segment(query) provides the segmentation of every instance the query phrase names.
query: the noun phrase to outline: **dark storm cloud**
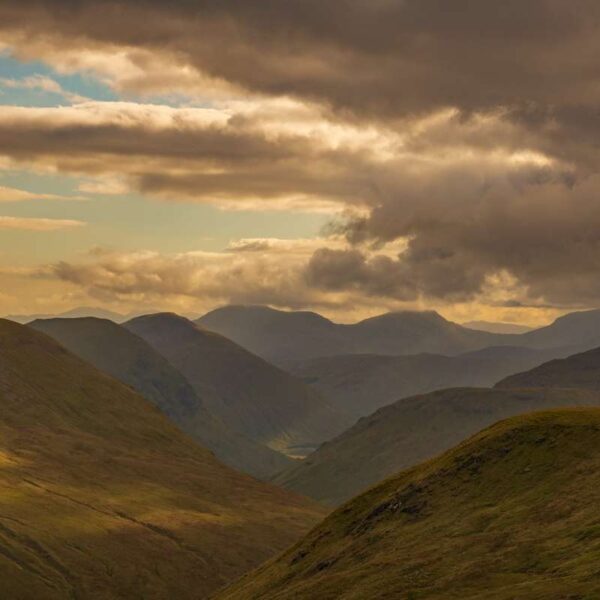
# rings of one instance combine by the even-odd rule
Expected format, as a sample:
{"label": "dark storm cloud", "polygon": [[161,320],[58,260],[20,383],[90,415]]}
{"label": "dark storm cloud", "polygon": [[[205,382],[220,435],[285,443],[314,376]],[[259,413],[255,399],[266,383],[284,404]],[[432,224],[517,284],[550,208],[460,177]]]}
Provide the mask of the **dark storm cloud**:
{"label": "dark storm cloud", "polygon": [[466,111],[483,111],[505,106],[525,110],[530,107],[594,106],[600,93],[595,83],[600,75],[598,30],[600,7],[595,0],[456,0],[450,3],[443,0],[337,0],[333,2],[290,0],[285,2],[209,1],[176,1],[140,0],[133,2],[79,0],[63,1],[28,0],[3,3],[0,12],[2,29],[59,39],[68,45],[114,44],[171,53],[202,71],[252,90],[270,94],[291,94],[328,103],[332,106],[378,117],[421,113],[452,105]]}
{"label": "dark storm cloud", "polygon": [[[25,131],[22,120],[0,126],[0,152],[15,159],[47,160],[60,168],[101,172],[124,171],[141,191],[242,198],[246,194],[280,202],[293,195],[309,196],[367,209],[367,216],[340,224],[353,248],[318,250],[305,268],[305,279],[313,287],[329,290],[357,290],[364,294],[412,300],[417,298],[466,299],[482,295],[493,278],[510,277],[525,296],[514,301],[534,304],[580,302],[597,303],[600,293],[600,190],[598,141],[600,133],[600,4],[595,0],[385,0],[192,1],[23,0],[0,3],[0,35],[21,52],[60,62],[62,53],[126,53],[139,74],[116,82],[122,89],[166,91],[175,84],[170,70],[186,67],[186,83],[206,76],[240,94],[256,93],[268,98],[282,95],[317,104],[322,116],[361,128],[375,124],[383,138],[387,132],[400,138],[375,156],[364,149],[325,148],[320,140],[304,135],[267,135],[259,128],[248,130],[243,117],[220,127],[203,127],[201,132],[176,126],[127,128],[118,123],[57,125],[53,130],[35,123]],[[372,249],[401,238],[408,240],[406,250],[395,257]],[[127,155],[133,165],[119,166]]]}

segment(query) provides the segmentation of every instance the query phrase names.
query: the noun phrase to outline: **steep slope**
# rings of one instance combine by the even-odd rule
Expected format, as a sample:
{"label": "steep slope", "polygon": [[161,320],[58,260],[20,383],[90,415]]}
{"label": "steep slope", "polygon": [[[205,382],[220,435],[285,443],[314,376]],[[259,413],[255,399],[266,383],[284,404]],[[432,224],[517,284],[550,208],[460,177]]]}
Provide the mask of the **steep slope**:
{"label": "steep slope", "polygon": [[548,387],[575,388],[595,390],[600,390],[600,348],[577,354],[561,360],[553,360],[528,371],[512,375],[497,383],[495,387],[499,388],[532,387]]}
{"label": "steep slope", "polygon": [[368,355],[345,355],[319,358],[290,365],[288,370],[316,389],[334,406],[349,412],[357,418],[368,414],[400,398],[450,387],[476,387],[491,386],[504,376],[538,365],[551,358],[564,355],[565,350],[538,350],[506,346],[488,348],[454,357],[431,354],[403,356]]}
{"label": "steep slope", "polygon": [[457,388],[444,390],[401,400],[364,418],[337,438],[322,446],[302,462],[277,476],[274,481],[285,488],[299,492],[330,505],[337,505],[401,469],[407,468],[450,448],[483,428],[503,418],[532,411],[559,407],[600,405],[600,395],[592,391],[551,389],[529,390],[514,390]]}
{"label": "steep slope", "polygon": [[600,501],[600,410],[592,409],[530,415],[499,423],[441,457],[397,475],[337,510],[295,547],[218,595],[218,600],[353,600],[416,599],[515,600],[586,599],[599,598],[598,555],[600,532],[597,508]]}
{"label": "steep slope", "polygon": [[322,515],[321,510],[305,500],[231,470],[181,432],[140,395],[77,358],[47,336],[23,326],[0,319],[0,578],[3,598],[14,600],[79,598],[94,599],[112,598],[193,599],[206,597],[211,591],[290,544]]}
{"label": "steep slope", "polygon": [[448,321],[435,312],[405,311],[385,314],[350,325],[334,323],[315,313],[305,312],[284,312],[261,306],[228,306],[211,312],[196,321],[201,326],[226,336],[256,354],[279,365],[287,366],[290,361],[304,360],[319,357],[346,354],[386,354],[395,355],[428,352],[455,354],[496,344],[509,344],[512,337],[469,329]]}
{"label": "steep slope", "polygon": [[214,452],[217,457],[228,465],[260,478],[268,478],[291,464],[290,459],[229,429],[209,412],[190,384],[169,362],[146,342],[126,329],[108,320],[92,318],[36,320],[30,326],[51,336],[69,350],[102,371],[129,385],[154,404],[197,441]]}
{"label": "steep slope", "polygon": [[208,409],[228,426],[256,441],[288,454],[302,456],[322,442],[335,436],[353,422],[349,416],[335,410],[300,380],[277,368],[220,335],[203,329],[184,318],[171,314],[160,314],[137,318],[125,324],[128,329],[148,342],[185,376],[199,395],[205,399]]}

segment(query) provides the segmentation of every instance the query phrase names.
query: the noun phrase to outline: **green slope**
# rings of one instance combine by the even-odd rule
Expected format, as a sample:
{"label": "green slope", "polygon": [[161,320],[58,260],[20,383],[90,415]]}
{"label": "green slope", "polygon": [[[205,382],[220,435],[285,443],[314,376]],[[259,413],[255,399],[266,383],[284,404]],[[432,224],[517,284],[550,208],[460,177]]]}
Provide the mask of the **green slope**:
{"label": "green slope", "polygon": [[141,598],[147,599],[200,598],[290,544],[322,515],[322,510],[305,500],[241,474],[219,463],[210,452],[195,444],[140,395],[71,354],[52,339],[29,328],[0,319],[0,597],[14,600]]}
{"label": "green slope", "polygon": [[351,428],[335,439],[323,445],[305,460],[276,476],[274,482],[288,489],[296,491],[333,506],[343,502],[402,469],[410,467],[454,446],[483,428],[501,419],[537,410],[574,406],[589,406],[600,405],[600,394],[591,391],[550,389],[530,390],[505,390],[481,388],[459,388],[439,391],[398,401],[360,420]]}
{"label": "green slope", "polygon": [[186,379],[161,355],[146,342],[123,327],[105,319],[87,318],[36,320],[28,325],[51,336],[66,348],[97,368],[129,385],[157,406],[185,431],[200,443],[214,452],[218,458],[227,464],[254,476],[265,479],[291,465],[291,459],[228,428],[207,409],[203,402]]}
{"label": "green slope", "polygon": [[600,409],[581,409],[516,417],[496,425],[436,459],[402,473],[342,506],[293,548],[216,596],[220,600],[416,600],[467,600],[592,600],[600,597],[600,517],[597,510],[600,502]]}
{"label": "green slope", "polygon": [[205,400],[209,410],[223,421],[228,427],[272,448],[293,456],[305,455],[320,443],[337,435],[354,421],[350,416],[334,409],[302,381],[279,369],[218,334],[205,330],[184,318],[173,314],[157,314],[137,318],[125,324],[128,329],[145,340],[179,370]]}

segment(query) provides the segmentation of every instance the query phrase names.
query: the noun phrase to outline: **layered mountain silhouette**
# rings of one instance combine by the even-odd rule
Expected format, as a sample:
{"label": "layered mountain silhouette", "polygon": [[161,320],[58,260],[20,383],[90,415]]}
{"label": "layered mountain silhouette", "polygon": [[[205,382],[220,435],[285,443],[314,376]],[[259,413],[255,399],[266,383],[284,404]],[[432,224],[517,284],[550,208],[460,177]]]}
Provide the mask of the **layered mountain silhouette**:
{"label": "layered mountain silhouette", "polygon": [[213,451],[218,458],[229,465],[260,478],[268,478],[291,464],[291,459],[228,428],[208,410],[203,401],[188,382],[167,360],[145,341],[125,328],[109,320],[93,318],[66,318],[34,321],[30,326],[51,336],[69,350],[102,371],[129,385],[159,408],[185,431],[200,443]]}
{"label": "layered mountain silhouette", "polygon": [[528,371],[509,376],[496,384],[496,388],[533,387],[550,387],[573,388],[600,390],[600,347],[592,350],[574,355],[564,359],[559,359],[548,362]]}
{"label": "layered mountain silhouette", "polygon": [[203,598],[231,579],[289,545],[317,521],[323,511],[306,500],[236,472],[217,461],[209,451],[194,443],[142,396],[78,358],[48,336],[13,322],[0,320],[0,566],[1,596],[12,599],[117,598]]}
{"label": "layered mountain silhouette", "polygon": [[445,600],[449,598],[511,600],[516,598],[547,599],[600,597],[600,580],[598,576],[598,504],[600,500],[600,409],[588,409],[520,416],[492,426],[446,454],[399,474],[341,507],[285,554],[248,575],[216,597],[220,600],[314,600],[381,600],[391,598]]}
{"label": "layered mountain silhouette", "polygon": [[539,349],[559,348],[567,354],[600,346],[600,310],[572,313],[558,319],[547,327],[519,334],[497,333],[472,329],[451,322],[434,312],[413,312],[409,311],[388,313],[352,324],[337,324],[315,313],[281,311],[262,306],[228,306],[210,312],[196,321],[200,325],[225,336],[265,359],[285,367],[296,361],[346,354],[367,354],[410,355],[425,353],[456,355],[493,346],[512,346]]}
{"label": "layered mountain silhouette", "polygon": [[523,325],[513,323],[482,321],[470,321],[462,323],[463,326],[468,328],[485,331],[493,333],[520,334],[531,330],[534,328]]}
{"label": "layered mountain silhouette", "polygon": [[350,416],[333,408],[317,393],[300,380],[272,365],[219,334],[206,330],[186,319],[173,314],[159,314],[137,318],[125,324],[126,328],[145,340],[183,374],[206,403],[208,409],[228,426],[255,441],[292,456],[303,456],[324,441],[337,435],[354,421]]}
{"label": "layered mountain silhouette", "polygon": [[278,311],[264,306],[228,306],[210,312],[195,322],[210,330],[220,333],[267,360],[285,366],[291,361],[343,354],[389,354],[394,355],[430,352],[445,354],[455,354],[505,342],[505,336],[469,329],[448,321],[435,312],[414,312],[410,311],[384,314],[351,325],[337,324],[315,313]]}
{"label": "layered mountain silhouette", "polygon": [[57,314],[33,314],[9,315],[5,318],[22,324],[26,324],[35,320],[41,319],[64,318],[86,318],[91,317],[111,320],[117,323],[123,322],[129,318],[133,318],[134,315],[127,316],[113,311],[97,307],[79,307]]}
{"label": "layered mountain silhouette", "polygon": [[434,354],[426,354],[402,356],[368,355],[353,354],[318,358],[292,363],[288,369],[318,391],[332,404],[358,418],[366,415],[400,398],[451,387],[478,387],[491,386],[506,375],[530,368],[566,352],[558,349],[543,350],[506,346],[492,347],[453,357]]}
{"label": "layered mountain silhouette", "polygon": [[369,416],[361,419],[351,428],[333,440],[323,445],[303,461],[278,475],[274,480],[278,485],[314,498],[323,503],[334,506],[350,498],[370,486],[403,469],[411,467],[448,449],[495,422],[510,416],[552,408],[600,405],[600,394],[593,391],[569,389],[525,389],[454,388],[403,399],[381,409]]}

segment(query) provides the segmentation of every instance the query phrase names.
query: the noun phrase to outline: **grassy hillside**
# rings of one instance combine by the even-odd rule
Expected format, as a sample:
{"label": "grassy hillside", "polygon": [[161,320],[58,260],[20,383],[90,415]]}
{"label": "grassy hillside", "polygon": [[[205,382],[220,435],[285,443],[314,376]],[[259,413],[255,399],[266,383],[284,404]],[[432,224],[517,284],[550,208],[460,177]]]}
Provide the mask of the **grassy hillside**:
{"label": "grassy hillside", "polygon": [[339,508],[302,541],[279,558],[254,572],[216,597],[220,600],[338,600],[429,599],[507,600],[594,599],[600,597],[598,565],[600,554],[600,522],[597,509],[600,499],[600,409],[589,409],[530,415],[514,418],[496,425],[440,457],[398,475]]}
{"label": "grassy hillside", "polygon": [[547,389],[533,390],[514,390],[457,388],[439,391],[398,401],[358,421],[353,427],[319,449],[300,463],[276,476],[274,481],[278,484],[334,506],[352,497],[402,469],[410,467],[454,446],[484,428],[503,418],[532,411],[559,407],[600,405],[600,395],[592,391]]}
{"label": "grassy hillside", "polygon": [[321,393],[333,406],[351,413],[356,418],[370,414],[374,411],[401,398],[451,387],[475,387],[490,386],[506,375],[538,365],[546,360],[563,355],[561,350],[538,350],[508,346],[488,348],[454,357],[434,354],[424,354],[405,356],[365,355],[345,355],[318,358],[293,364],[289,370]]}
{"label": "grassy hillside", "polygon": [[258,442],[290,455],[304,455],[322,442],[335,436],[354,421],[346,414],[335,410],[316,393],[300,380],[277,368],[220,335],[203,329],[188,320],[173,314],[159,314],[136,318],[125,325],[129,330],[143,338],[180,371],[204,399],[209,410],[231,428]]}
{"label": "grassy hillside", "polygon": [[69,350],[104,372],[129,385],[157,406],[185,431],[200,443],[214,452],[218,458],[227,464],[254,476],[265,479],[291,465],[291,459],[228,428],[218,419],[210,413],[191,385],[167,360],[146,342],[126,329],[108,320],[92,318],[35,320],[30,326],[51,336]]}
{"label": "grassy hillside", "polygon": [[305,500],[241,474],[219,463],[210,452],[195,444],[140,395],[77,358],[47,336],[12,322],[0,320],[0,566],[1,596],[13,600],[140,598],[149,599],[200,598],[293,542],[322,516],[322,510]]}
{"label": "grassy hillside", "polygon": [[495,385],[499,388],[530,387],[555,387],[600,390],[600,349],[595,349],[590,351],[574,355],[564,359],[550,361],[526,372],[515,374],[504,379]]}

